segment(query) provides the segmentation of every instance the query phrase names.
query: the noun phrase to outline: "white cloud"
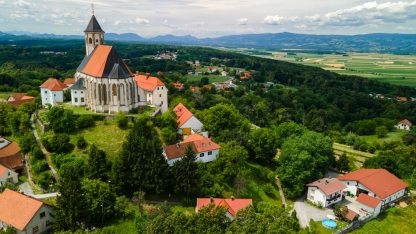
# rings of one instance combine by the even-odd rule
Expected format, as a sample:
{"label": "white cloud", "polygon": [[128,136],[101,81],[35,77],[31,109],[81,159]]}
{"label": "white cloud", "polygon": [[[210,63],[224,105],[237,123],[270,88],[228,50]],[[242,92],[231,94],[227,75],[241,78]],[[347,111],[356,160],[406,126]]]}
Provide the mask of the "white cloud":
{"label": "white cloud", "polygon": [[18,7],[28,9],[31,5],[32,4],[24,0],[18,0],[14,2],[14,5]]}
{"label": "white cloud", "polygon": [[150,20],[141,18],[136,18],[135,21],[136,23],[141,24],[149,24],[150,22]]}
{"label": "white cloud", "polygon": [[248,23],[248,19],[246,18],[241,18],[238,20],[238,24],[241,25],[247,25]]}
{"label": "white cloud", "polygon": [[265,24],[273,25],[277,25],[281,24],[283,19],[284,19],[284,17],[277,15],[273,15],[275,16],[266,16],[263,21],[264,21]]}

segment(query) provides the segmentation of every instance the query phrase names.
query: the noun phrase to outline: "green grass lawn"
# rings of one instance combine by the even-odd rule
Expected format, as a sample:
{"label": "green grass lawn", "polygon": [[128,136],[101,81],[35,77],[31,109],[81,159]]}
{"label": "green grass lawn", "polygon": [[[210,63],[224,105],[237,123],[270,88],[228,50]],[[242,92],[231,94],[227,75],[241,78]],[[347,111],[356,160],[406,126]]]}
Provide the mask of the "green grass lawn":
{"label": "green grass lawn", "polygon": [[311,222],[310,223],[310,228],[312,232],[312,233],[329,234],[335,233],[336,231],[340,230],[348,225],[348,223],[341,221],[336,221],[337,225],[336,229],[329,229],[327,228],[322,225],[322,221],[313,221]]}
{"label": "green grass lawn", "polygon": [[[71,143],[76,145],[77,137],[82,135],[84,137],[88,144],[94,144],[100,149],[104,150],[110,160],[114,160],[121,151],[122,145],[129,130],[124,130],[119,128],[116,123],[108,120],[106,125],[103,121],[97,121],[95,127],[80,130],[71,135]],[[77,155],[82,155],[84,154],[83,150],[79,150],[76,146],[73,153]]]}
{"label": "green grass lawn", "polygon": [[185,77],[188,82],[198,82],[200,81],[202,77],[208,77],[209,81],[209,83],[220,82],[224,82],[232,78],[230,77],[226,77],[219,75],[186,75]]}
{"label": "green grass lawn", "polygon": [[[77,115],[88,115],[95,114],[100,115],[100,113],[95,113],[91,111],[86,109],[85,107],[75,106],[74,106],[69,103],[65,103],[61,106],[65,109],[71,110]],[[103,115],[102,113],[101,115]]]}
{"label": "green grass lawn", "polygon": [[389,142],[396,141],[402,141],[402,137],[409,131],[401,130],[397,130],[393,132],[389,132],[386,137],[382,138],[378,138],[377,135],[363,136],[361,136],[364,140],[371,144],[376,142],[379,143]]}
{"label": "green grass lawn", "polygon": [[387,210],[378,216],[378,218],[373,220],[369,222],[359,229],[358,229],[351,233],[373,234],[371,233],[377,234],[382,233],[399,234],[416,233],[416,205],[411,205],[405,208],[398,208],[394,207]]}

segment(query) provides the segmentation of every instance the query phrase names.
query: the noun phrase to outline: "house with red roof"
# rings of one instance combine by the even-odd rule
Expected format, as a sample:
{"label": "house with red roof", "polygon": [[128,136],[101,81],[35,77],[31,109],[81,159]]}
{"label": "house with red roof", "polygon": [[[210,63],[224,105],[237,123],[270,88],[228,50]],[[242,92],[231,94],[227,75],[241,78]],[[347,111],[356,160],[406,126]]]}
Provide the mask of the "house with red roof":
{"label": "house with red roof", "polygon": [[177,82],[173,82],[172,84],[176,89],[180,91],[184,90],[185,87],[183,83]]}
{"label": "house with red roof", "polygon": [[182,142],[174,145],[170,145],[163,147],[163,154],[169,165],[172,166],[175,162],[180,160],[184,157],[185,153],[187,147],[192,147],[192,148],[196,155],[196,161],[199,161],[205,163],[211,162],[217,158],[221,147],[216,143],[211,140],[211,139],[198,134],[194,134],[189,136]]}
{"label": "house with red roof", "polygon": [[19,172],[23,167],[23,159],[19,145],[15,142],[10,141],[2,137],[0,137],[0,164],[14,171]]}
{"label": "house with red roof", "polygon": [[403,119],[405,120],[401,120],[397,125],[394,126],[398,129],[403,130],[410,131],[413,125],[412,124],[408,119]]}
{"label": "house with red roof", "polygon": [[307,185],[308,188],[307,199],[318,206],[323,207],[327,207],[339,202],[343,200],[343,190],[347,188],[342,182],[335,178],[323,178],[308,184]]}
{"label": "house with red roof", "polygon": [[17,173],[10,169],[0,164],[0,187],[4,186],[7,183],[17,184],[18,182],[18,173]]}
{"label": "house with red roof", "polygon": [[17,107],[23,104],[28,103],[32,103],[35,101],[35,97],[25,95],[25,93],[12,93],[11,96],[8,97],[7,102],[13,106],[15,106]]}
{"label": "house with red roof", "polygon": [[36,233],[45,233],[51,230],[54,222],[54,208],[41,201],[12,190],[6,189],[0,196],[0,229],[5,229],[8,227],[12,227],[17,234]]}
{"label": "house with red roof", "polygon": [[66,78],[63,83],[69,88],[74,84],[75,84],[76,81],[75,78]]}
{"label": "house with red roof", "polygon": [[252,199],[248,199],[230,198],[229,199],[223,198],[197,198],[197,203],[195,211],[197,212],[203,208],[209,206],[209,205],[220,206],[224,207],[226,210],[226,214],[225,212],[226,217],[232,221],[234,220],[238,212],[239,211],[253,204],[253,203]]}
{"label": "house with red roof", "polygon": [[66,85],[60,81],[54,78],[50,78],[44,82],[40,87],[41,96],[42,104],[43,105],[45,106],[49,104],[49,105],[54,106],[60,103],[64,102],[64,91],[67,87],[67,85]]}
{"label": "house with red roof", "polygon": [[179,103],[173,110],[177,118],[178,128],[178,134],[185,135],[190,135],[196,133],[201,132],[203,128],[203,125],[201,121],[197,118],[181,103]]}
{"label": "house with red roof", "polygon": [[160,106],[162,114],[168,110],[168,90],[163,82],[159,78],[150,76],[148,72],[144,75],[140,75],[137,71],[134,78],[139,88],[139,95],[145,99],[146,104]]}
{"label": "house with red roof", "polygon": [[[368,207],[372,207],[374,212],[378,212],[385,207],[402,199],[406,194],[406,189],[409,185],[397,177],[384,169],[361,169],[348,173],[337,178],[337,179],[343,182],[347,188],[343,191],[358,197],[357,201],[366,207],[366,211]],[[380,204],[380,210],[378,207]]]}

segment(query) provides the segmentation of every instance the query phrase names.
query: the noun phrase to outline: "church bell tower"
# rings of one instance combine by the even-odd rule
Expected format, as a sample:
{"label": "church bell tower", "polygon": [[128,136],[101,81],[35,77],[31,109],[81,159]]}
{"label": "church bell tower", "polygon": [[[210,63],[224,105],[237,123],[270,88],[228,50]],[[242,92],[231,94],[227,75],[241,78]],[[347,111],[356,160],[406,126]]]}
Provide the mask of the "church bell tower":
{"label": "church bell tower", "polygon": [[101,28],[95,16],[94,12],[94,8],[92,5],[92,16],[87,27],[84,31],[85,35],[86,53],[87,56],[90,55],[95,48],[96,46],[104,44],[104,35],[105,33]]}

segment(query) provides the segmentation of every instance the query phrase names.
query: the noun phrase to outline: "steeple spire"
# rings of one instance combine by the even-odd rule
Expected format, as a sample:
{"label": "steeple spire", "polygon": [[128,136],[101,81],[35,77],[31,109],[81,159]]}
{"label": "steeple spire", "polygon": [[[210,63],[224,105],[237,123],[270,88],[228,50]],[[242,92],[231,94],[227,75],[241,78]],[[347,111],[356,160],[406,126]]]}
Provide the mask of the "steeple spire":
{"label": "steeple spire", "polygon": [[92,11],[92,15],[95,15],[94,4],[92,2],[91,7]]}

